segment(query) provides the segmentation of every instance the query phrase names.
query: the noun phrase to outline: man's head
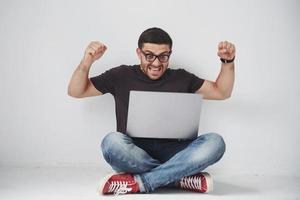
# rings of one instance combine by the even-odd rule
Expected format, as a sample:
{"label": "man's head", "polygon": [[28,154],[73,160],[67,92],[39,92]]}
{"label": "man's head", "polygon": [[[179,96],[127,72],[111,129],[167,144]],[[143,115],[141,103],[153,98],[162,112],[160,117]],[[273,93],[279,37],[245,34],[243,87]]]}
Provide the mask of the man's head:
{"label": "man's head", "polygon": [[155,80],[159,79],[164,73],[168,67],[169,62],[169,58],[171,54],[172,50],[172,40],[168,33],[163,30],[159,28],[151,28],[144,31],[140,36],[138,42],[137,54],[141,61],[140,66],[142,70],[150,79]]}

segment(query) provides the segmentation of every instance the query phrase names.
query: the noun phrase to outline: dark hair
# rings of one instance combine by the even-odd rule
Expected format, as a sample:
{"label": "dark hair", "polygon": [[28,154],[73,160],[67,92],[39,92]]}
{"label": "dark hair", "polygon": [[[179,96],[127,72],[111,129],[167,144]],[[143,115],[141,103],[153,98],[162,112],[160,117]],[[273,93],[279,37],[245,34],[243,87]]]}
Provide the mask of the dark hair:
{"label": "dark hair", "polygon": [[138,42],[138,46],[140,49],[142,48],[144,43],[164,44],[170,45],[169,46],[171,50],[172,48],[172,40],[168,33],[165,31],[159,28],[155,27],[145,30],[140,36]]}

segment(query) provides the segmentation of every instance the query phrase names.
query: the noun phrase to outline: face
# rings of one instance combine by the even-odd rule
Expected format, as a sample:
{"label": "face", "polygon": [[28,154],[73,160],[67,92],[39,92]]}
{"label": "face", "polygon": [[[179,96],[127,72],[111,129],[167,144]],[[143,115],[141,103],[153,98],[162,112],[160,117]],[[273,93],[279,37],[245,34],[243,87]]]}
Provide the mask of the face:
{"label": "face", "polygon": [[171,54],[171,50],[168,44],[163,44],[144,43],[142,49],[137,48],[137,53],[139,58],[141,62],[140,65],[141,69],[150,79],[155,80],[159,79],[165,72],[168,67],[169,63],[169,58]]}

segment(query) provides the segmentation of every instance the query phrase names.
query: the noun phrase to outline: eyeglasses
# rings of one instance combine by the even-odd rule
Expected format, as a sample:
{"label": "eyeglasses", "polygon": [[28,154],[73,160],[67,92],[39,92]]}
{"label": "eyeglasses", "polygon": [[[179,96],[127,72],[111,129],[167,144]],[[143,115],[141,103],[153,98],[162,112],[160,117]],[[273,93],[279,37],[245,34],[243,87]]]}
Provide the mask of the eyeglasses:
{"label": "eyeglasses", "polygon": [[170,56],[172,52],[172,51],[161,53],[163,54],[156,55],[152,53],[147,53],[145,52],[141,49],[140,49],[142,53],[145,57],[146,61],[150,62],[154,62],[157,57],[158,59],[161,63],[165,63],[168,62]]}

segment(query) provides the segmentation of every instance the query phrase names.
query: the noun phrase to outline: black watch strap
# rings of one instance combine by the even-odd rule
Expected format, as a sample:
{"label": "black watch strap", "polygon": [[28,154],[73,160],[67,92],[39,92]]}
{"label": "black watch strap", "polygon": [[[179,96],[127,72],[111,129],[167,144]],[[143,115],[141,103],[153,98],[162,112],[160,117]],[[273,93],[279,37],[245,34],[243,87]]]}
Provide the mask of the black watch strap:
{"label": "black watch strap", "polygon": [[231,63],[235,60],[235,56],[234,58],[230,60],[225,60],[227,59],[220,58],[221,62],[227,64],[227,63]]}

